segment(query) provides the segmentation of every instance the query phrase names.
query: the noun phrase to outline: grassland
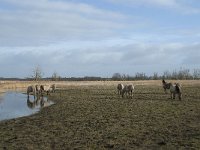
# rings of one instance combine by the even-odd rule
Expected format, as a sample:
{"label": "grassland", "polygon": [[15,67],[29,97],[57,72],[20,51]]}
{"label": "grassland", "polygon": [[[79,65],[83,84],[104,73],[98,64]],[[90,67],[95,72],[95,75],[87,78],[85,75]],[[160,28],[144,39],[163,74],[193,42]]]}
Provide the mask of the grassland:
{"label": "grassland", "polygon": [[54,100],[56,104],[49,107],[44,108],[38,113],[31,116],[14,119],[0,122],[0,149],[200,149],[200,85],[199,81],[181,81],[183,90],[183,100],[171,100],[169,94],[165,94],[161,86],[160,81],[139,81],[137,82],[132,82],[136,87],[133,98],[122,98],[116,94],[116,84],[119,82],[78,82],[60,83],[61,90],[50,95],[49,99]]}

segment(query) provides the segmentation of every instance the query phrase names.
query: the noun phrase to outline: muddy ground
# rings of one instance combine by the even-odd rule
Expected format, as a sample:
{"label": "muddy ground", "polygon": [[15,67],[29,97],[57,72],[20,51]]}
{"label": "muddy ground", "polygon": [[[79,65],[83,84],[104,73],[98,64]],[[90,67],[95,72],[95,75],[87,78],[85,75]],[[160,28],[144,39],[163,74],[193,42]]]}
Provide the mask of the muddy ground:
{"label": "muddy ground", "polygon": [[183,92],[183,100],[171,100],[169,93],[165,94],[161,86],[155,85],[136,85],[133,98],[122,98],[117,95],[116,87],[112,85],[107,86],[103,85],[72,86],[68,85],[63,89],[51,94],[48,99],[54,100],[55,104],[49,107],[44,108],[38,113],[31,116],[24,117],[0,122],[0,149],[86,149],[200,149],[200,84],[186,85],[182,86]]}

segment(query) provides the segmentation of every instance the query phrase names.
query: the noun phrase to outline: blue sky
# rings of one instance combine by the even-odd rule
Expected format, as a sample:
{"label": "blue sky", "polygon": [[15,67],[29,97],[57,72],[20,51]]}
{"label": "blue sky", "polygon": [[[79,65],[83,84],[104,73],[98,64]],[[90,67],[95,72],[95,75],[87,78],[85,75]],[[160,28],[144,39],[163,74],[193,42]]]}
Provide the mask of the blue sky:
{"label": "blue sky", "polygon": [[200,2],[197,0],[104,0],[97,1],[91,0],[20,0],[0,0],[0,66],[1,68],[0,77],[18,77],[22,78],[31,76],[34,69],[39,66],[46,77],[50,76],[55,72],[61,76],[66,77],[94,76],[109,77],[116,73],[133,75],[138,72],[143,72],[150,75],[156,72],[161,74],[165,71],[179,70],[181,68],[195,69],[200,69]]}

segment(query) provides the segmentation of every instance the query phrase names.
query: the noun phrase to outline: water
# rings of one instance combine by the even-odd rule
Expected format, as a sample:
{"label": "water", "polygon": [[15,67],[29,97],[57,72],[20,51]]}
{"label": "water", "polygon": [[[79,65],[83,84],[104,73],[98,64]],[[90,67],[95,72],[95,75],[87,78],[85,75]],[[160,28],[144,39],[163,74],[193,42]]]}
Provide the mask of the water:
{"label": "water", "polygon": [[35,99],[34,100],[34,96],[30,95],[28,99],[27,94],[23,94],[19,92],[7,92],[5,93],[0,93],[0,121],[3,120],[15,118],[26,116],[36,113],[43,107],[45,107],[49,106],[53,104],[53,102],[49,100],[45,97],[35,97]]}

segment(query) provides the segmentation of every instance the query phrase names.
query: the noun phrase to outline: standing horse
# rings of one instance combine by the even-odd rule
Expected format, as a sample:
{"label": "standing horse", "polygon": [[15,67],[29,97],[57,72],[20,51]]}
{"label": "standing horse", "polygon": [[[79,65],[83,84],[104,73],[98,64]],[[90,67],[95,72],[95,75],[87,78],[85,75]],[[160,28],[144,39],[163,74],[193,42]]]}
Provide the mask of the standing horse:
{"label": "standing horse", "polygon": [[56,84],[52,84],[50,87],[52,88],[52,92],[55,93],[56,88]]}
{"label": "standing horse", "polygon": [[27,89],[27,94],[29,98],[29,94],[32,93],[33,93],[33,94],[35,98],[36,93],[36,89],[35,86],[31,85],[32,86],[28,86]]}
{"label": "standing horse", "polygon": [[181,87],[179,83],[171,84],[170,82],[170,88],[171,100],[172,98],[175,99],[175,96],[177,93],[180,101],[182,98],[182,92]]}
{"label": "standing horse", "polygon": [[167,83],[163,78],[162,82],[164,91],[166,92],[164,93],[167,93],[167,89],[171,89],[170,88],[171,83]]}
{"label": "standing horse", "polygon": [[121,95],[122,93],[123,88],[124,90],[124,85],[122,84],[118,84],[117,86],[118,94]]}
{"label": "standing horse", "polygon": [[35,85],[36,93],[37,95],[41,93],[41,90],[40,85]]}
{"label": "standing horse", "polygon": [[43,91],[47,93],[48,96],[50,93],[51,90],[52,92],[52,89],[50,85],[41,85],[40,87],[41,95]]}
{"label": "standing horse", "polygon": [[134,88],[133,84],[128,84],[130,85],[125,85],[125,86],[122,90],[122,97],[123,99],[125,93],[126,95],[127,98],[127,93],[131,99],[133,95],[133,92]]}

